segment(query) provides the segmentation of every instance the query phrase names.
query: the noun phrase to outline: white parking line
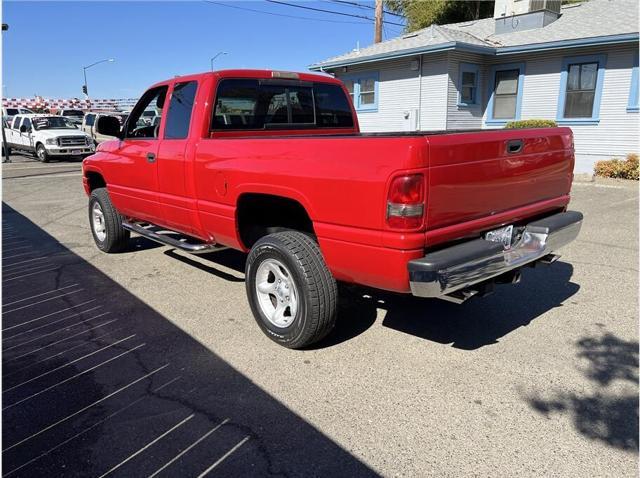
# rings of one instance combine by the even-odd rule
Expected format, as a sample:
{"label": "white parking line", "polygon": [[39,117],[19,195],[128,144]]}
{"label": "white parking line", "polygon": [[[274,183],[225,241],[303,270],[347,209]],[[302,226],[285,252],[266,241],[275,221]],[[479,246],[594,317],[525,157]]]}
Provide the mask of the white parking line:
{"label": "white parking line", "polygon": [[70,285],[49,291],[38,294],[25,298],[11,302],[5,303],[3,304],[3,308],[7,307],[7,306],[35,298],[52,293],[53,292],[64,290],[79,285],[76,283]]}
{"label": "white parking line", "polygon": [[246,442],[250,439],[250,436],[246,436],[237,444],[226,453],[219,459],[197,477],[197,478],[201,478],[205,476],[209,473],[227,458],[238,449]]}
{"label": "white parking line", "polygon": [[124,390],[162,370],[171,364],[168,363],[120,388],[104,397],[86,406],[66,417],[57,421],[41,430],[3,449],[3,453],[16,447],[38,436],[56,426],[72,418]]}
{"label": "white parking line", "polygon": [[3,248],[3,252],[11,252],[16,250],[25,249],[29,249],[34,248],[30,245],[26,245],[28,246],[21,246],[15,247]]}
{"label": "white parking line", "polygon": [[[8,259],[12,259],[13,258],[28,255],[33,253],[31,252],[27,252],[23,253],[17,254],[10,256],[3,256],[2,259],[4,261]],[[7,252],[5,251],[4,251],[2,252]]]}
{"label": "white parking line", "polygon": [[98,299],[92,299],[85,302],[50,313],[18,324],[2,329],[2,332],[16,328],[33,322],[38,321],[65,311],[77,308],[92,302],[94,302]]}
{"label": "white parking line", "polygon": [[92,330],[99,328],[117,321],[120,319],[114,319],[99,325],[78,333],[43,346],[7,360],[3,364],[4,367],[6,364],[14,361],[42,350],[76,337],[91,331]]}
{"label": "white parking line", "polygon": [[39,271],[48,267],[56,266],[51,262],[47,264],[28,264],[23,268],[14,271],[4,272],[2,274],[2,280],[9,280],[26,272],[34,272]]}
{"label": "white parking line", "polygon": [[63,355],[73,350],[78,348],[83,347],[90,345],[94,342],[110,335],[112,335],[124,329],[122,327],[121,329],[117,329],[89,340],[89,341],[78,344],[65,350],[31,363],[27,366],[12,370],[10,373],[3,374],[1,378],[7,378],[16,374],[24,371],[37,365],[45,362],[49,360],[58,356]]}
{"label": "white parking line", "polygon": [[66,326],[56,330],[39,336],[26,341],[19,344],[14,345],[10,347],[4,348],[2,352],[5,353],[16,348],[21,347],[28,344],[39,340],[54,334],[68,330],[81,325],[85,324],[90,321],[101,317],[109,314],[112,312],[106,312],[89,318],[76,323],[72,325]]}
{"label": "white parking line", "polygon": [[42,256],[44,257],[39,257],[37,258],[20,261],[11,264],[3,265],[2,267],[3,269],[13,267],[13,266],[25,263],[30,262],[47,259],[47,257]]}
{"label": "white parking line", "polygon": [[52,373],[82,360],[95,354],[110,348],[119,344],[127,340],[136,336],[136,333],[125,338],[119,340],[113,343],[103,347],[90,353],[75,359],[65,364],[43,373],[37,376],[6,389],[1,392],[5,393],[20,387]]}
{"label": "white parking line", "polygon": [[70,318],[79,316],[83,314],[88,313],[94,310],[101,308],[103,306],[97,306],[79,313],[73,314],[68,316],[30,329],[7,337],[3,337],[3,342],[14,339],[15,338],[35,331],[55,324],[66,320]]}
{"label": "white parking line", "polygon": [[227,418],[203,435],[190,445],[175,456],[164,465],[149,476],[148,478],[152,478],[158,475],[162,471],[176,461],[181,457],[192,449],[218,429],[231,420]]}
{"label": "white parking line", "polygon": [[[35,164],[34,166],[28,167],[7,167],[6,164],[3,168],[4,171],[14,171],[23,170],[44,169],[48,169],[46,170],[57,168],[73,168],[74,166],[73,164],[57,165],[48,165],[44,166],[39,164]],[[74,171],[79,170],[81,168],[75,168]]]}
{"label": "white parking line", "polygon": [[17,180],[44,179],[64,177],[73,177],[82,176],[82,173],[77,173],[71,172],[67,174],[62,173],[58,174],[52,174],[32,175],[28,176],[10,177],[3,177],[2,180],[12,180],[10,179]]}
{"label": "white parking line", "polygon": [[[21,306],[20,307],[5,311],[3,311],[3,314],[8,314],[20,310],[44,303],[49,301],[54,300],[81,292],[86,290],[82,288],[77,290],[76,290],[45,299],[29,304]],[[5,305],[3,308],[7,306]],[[62,289],[57,289],[60,290]]]}
{"label": "white parking line", "polygon": [[15,280],[22,279],[22,278],[36,274],[38,274],[56,270],[60,269],[60,267],[59,266],[51,269],[40,270],[42,271],[35,272],[28,274],[3,280],[3,283],[9,282]]}
{"label": "white parking line", "polygon": [[[142,396],[121,408],[104,418],[96,422],[92,425],[79,432],[67,439],[63,441],[34,458],[26,462],[3,475],[4,476],[8,476],[30,464],[47,455],[59,448],[65,444],[86,433],[98,426],[104,423],[111,418],[130,408],[134,405],[149,397],[147,396]],[[182,377],[178,377],[173,379],[152,391],[154,393],[176,381]]]}
{"label": "white parking line", "polygon": [[181,426],[193,418],[196,414],[192,414],[187,417],[159,436],[140,449],[112,468],[100,476],[99,478],[103,478],[119,468],[126,463],[156,443],[163,438],[168,435]]}
{"label": "white parking line", "polygon": [[92,371],[123,356],[136,350],[142,347],[146,346],[146,342],[135,347],[105,361],[97,365],[72,376],[42,390],[13,403],[2,408],[2,411],[12,408],[20,404],[44,393],[58,386],[68,382],[76,378]]}

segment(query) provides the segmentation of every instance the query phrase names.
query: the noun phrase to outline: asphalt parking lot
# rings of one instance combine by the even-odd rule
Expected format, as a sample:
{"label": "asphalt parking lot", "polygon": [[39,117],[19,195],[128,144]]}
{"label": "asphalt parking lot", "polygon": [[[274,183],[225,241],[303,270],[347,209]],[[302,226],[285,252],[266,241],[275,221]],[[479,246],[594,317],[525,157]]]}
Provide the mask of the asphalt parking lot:
{"label": "asphalt parking lot", "polygon": [[242,254],[227,250],[196,258],[136,237],[129,252],[106,256],[93,247],[78,164],[41,164],[26,160],[3,165],[3,475],[14,476],[431,476],[638,476],[638,183],[609,181],[574,184],[572,208],[586,214],[581,235],[553,266],[526,270],[519,286],[501,286],[492,296],[458,305],[360,289],[344,290],[336,331],[312,350],[290,351],[270,342],[255,325],[245,298]]}

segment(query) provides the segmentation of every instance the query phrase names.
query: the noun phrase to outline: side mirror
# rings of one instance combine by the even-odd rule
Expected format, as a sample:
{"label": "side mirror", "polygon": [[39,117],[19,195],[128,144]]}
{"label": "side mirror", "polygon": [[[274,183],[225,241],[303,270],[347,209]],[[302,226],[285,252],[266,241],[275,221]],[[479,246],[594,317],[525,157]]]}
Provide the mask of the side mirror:
{"label": "side mirror", "polygon": [[26,125],[21,125],[20,127],[20,131],[21,133],[25,133],[27,132],[27,128]]}
{"label": "side mirror", "polygon": [[121,131],[120,124],[117,118],[112,116],[100,116],[95,123],[95,129],[99,134],[121,138]]}

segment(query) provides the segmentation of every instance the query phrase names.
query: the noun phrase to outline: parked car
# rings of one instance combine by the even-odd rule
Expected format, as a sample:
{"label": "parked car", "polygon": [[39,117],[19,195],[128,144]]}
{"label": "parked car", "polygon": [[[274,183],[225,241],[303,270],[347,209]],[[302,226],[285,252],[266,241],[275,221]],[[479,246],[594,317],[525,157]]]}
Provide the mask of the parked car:
{"label": "parked car", "polygon": [[144,111],[143,111],[139,119],[138,117],[138,122],[141,124],[151,125],[155,119],[159,116],[158,112],[154,109],[148,109]]}
{"label": "parked car", "polygon": [[105,136],[98,133],[95,128],[95,124],[97,119],[103,116],[112,116],[118,119],[120,126],[124,125],[128,115],[124,113],[114,112],[87,112],[85,115],[82,123],[80,129],[92,137],[95,144],[108,140],[115,139],[111,136]]}
{"label": "parked car", "polygon": [[72,124],[81,125],[82,121],[84,117],[84,112],[79,109],[61,109],[56,112],[57,115],[66,117]]}
{"label": "parked car", "polygon": [[47,162],[53,157],[64,157],[83,158],[91,154],[95,151],[92,139],[86,134],[82,132],[65,117],[50,115],[29,114],[15,116],[9,128],[5,129],[9,152],[13,149],[31,152],[42,162]]}
{"label": "parked car", "polygon": [[18,107],[12,108],[14,107],[10,107],[4,108],[3,106],[2,111],[2,116],[4,120],[8,123],[12,121],[14,116],[18,114],[32,114],[35,113],[31,110],[26,108]]}
{"label": "parked car", "polygon": [[[96,153],[83,162],[83,184],[89,199],[90,226],[97,247],[106,253],[126,249],[131,232],[187,252],[202,253],[228,246],[248,253],[245,272],[248,301],[257,323],[267,336],[285,347],[300,348],[322,339],[335,325],[337,305],[337,280],[401,293],[460,302],[489,293],[496,283],[516,283],[525,265],[554,262],[557,249],[577,238],[583,215],[567,210],[574,166],[573,136],[569,128],[441,132],[361,133],[348,92],[339,80],[321,75],[271,71],[231,70],[169,79],[153,86],[140,98],[123,130],[116,119],[104,116],[97,121],[97,131],[119,139],[100,143]],[[139,126],[136,121],[153,101],[162,112],[160,127]]]}

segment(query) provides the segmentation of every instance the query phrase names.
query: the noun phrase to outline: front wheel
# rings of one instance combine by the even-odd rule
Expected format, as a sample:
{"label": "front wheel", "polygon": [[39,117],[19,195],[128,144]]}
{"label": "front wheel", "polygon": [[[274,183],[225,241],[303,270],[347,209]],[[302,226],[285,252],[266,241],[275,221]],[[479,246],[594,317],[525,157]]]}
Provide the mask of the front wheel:
{"label": "front wheel", "polygon": [[38,160],[44,163],[48,163],[50,158],[43,144],[38,144],[37,148],[36,149],[36,156]]}
{"label": "front wheel", "polygon": [[127,247],[130,236],[130,232],[122,227],[122,218],[112,204],[108,192],[105,188],[98,188],[92,191],[89,202],[89,220],[93,237],[98,248],[102,251],[108,253],[113,253],[122,251]]}
{"label": "front wheel", "polygon": [[299,232],[288,231],[268,235],[260,239],[251,250],[246,265],[246,287],[249,303],[256,321],[266,335],[279,344],[289,348],[302,348],[320,340],[330,332],[335,324],[337,308],[337,286],[335,280],[326,266],[318,246],[309,236]]}

